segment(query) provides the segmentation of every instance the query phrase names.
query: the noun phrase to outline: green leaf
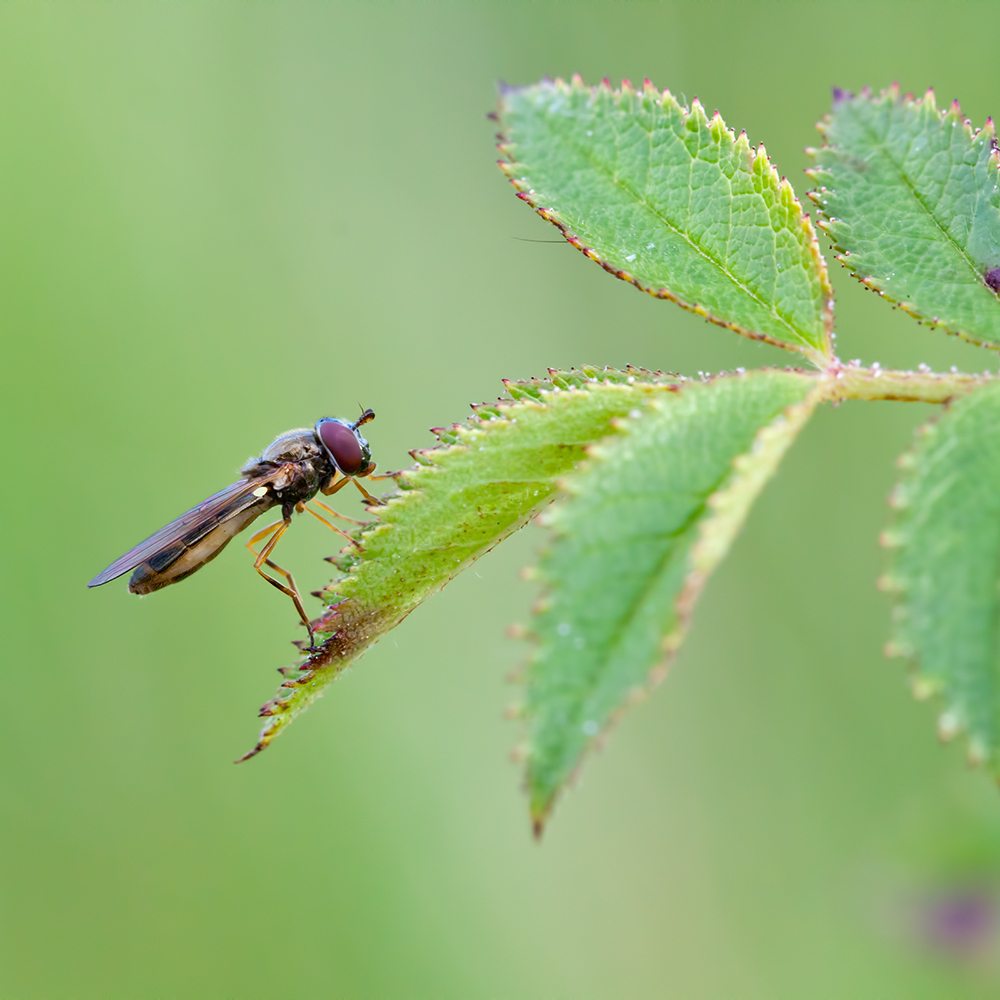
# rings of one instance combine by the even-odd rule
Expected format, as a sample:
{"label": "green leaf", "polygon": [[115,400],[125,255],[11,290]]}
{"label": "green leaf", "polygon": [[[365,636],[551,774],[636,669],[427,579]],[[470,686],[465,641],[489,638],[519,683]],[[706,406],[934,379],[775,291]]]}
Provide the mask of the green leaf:
{"label": "green leaf", "polygon": [[571,84],[558,80],[503,92],[498,115],[503,129],[498,148],[511,159],[500,164],[522,198],[561,230],[571,243],[610,272],[657,297],[669,299],[739,333],[802,352],[821,367],[831,355],[832,291],[813,229],[787,181],[779,178],[761,145],[755,153],[743,132],[737,137],[716,112],[710,121],[696,99],[688,111],[667,92],[659,93],[648,81],[639,94],[625,80],[619,93],[606,83],[589,89],[575,76]]}
{"label": "green leaf", "polygon": [[952,403],[938,421],[925,426],[913,451],[900,461],[907,472],[890,501],[898,511],[893,528],[884,534],[883,543],[896,549],[892,569],[881,584],[899,595],[894,636],[888,652],[909,657],[914,663],[914,693],[922,699],[939,693],[946,704],[939,724],[943,738],[967,732],[970,758],[999,770],[1000,756],[1000,384],[989,385]]}
{"label": "green leaf", "polygon": [[558,535],[541,567],[547,585],[536,627],[539,645],[528,671],[525,711],[528,719],[527,780],[536,832],[585,752],[626,704],[665,674],[665,663],[680,644],[695,600],[707,576],[727,551],[751,504],[810,413],[822,389],[814,376],[794,371],[762,371],[685,385],[678,391],[649,397],[629,415],[624,436],[591,449],[592,461],[569,481],[570,498],[554,509],[550,519]]}
{"label": "green leaf", "polygon": [[259,711],[267,720],[255,747],[242,760],[258,753],[344,669],[381,636],[401,622],[420,603],[543,508],[558,494],[558,482],[584,457],[586,445],[616,432],[614,421],[651,398],[669,393],[680,378],[630,369],[623,372],[585,367],[581,371],[551,372],[550,379],[506,384],[511,398],[479,407],[467,423],[436,431],[442,446],[412,453],[418,464],[398,476],[399,491],[382,509],[369,508],[378,519],[356,532],[364,551],[349,547],[332,560],[345,574],[323,593],[330,607],[314,624],[317,632],[328,636],[319,649],[295,666],[281,670],[286,678],[275,697]]}
{"label": "green leaf", "polygon": [[841,261],[864,283],[917,318],[981,345],[1000,346],[1000,301],[985,276],[1000,266],[1000,194],[995,130],[991,120],[975,132],[955,101],[947,111],[937,110],[932,90],[920,101],[900,96],[896,85],[875,98],[866,90],[858,96],[836,92],[832,115],[818,126],[824,137],[824,148],[809,151],[818,165],[809,175],[822,186],[809,194],[821,210],[820,226],[829,234]]}

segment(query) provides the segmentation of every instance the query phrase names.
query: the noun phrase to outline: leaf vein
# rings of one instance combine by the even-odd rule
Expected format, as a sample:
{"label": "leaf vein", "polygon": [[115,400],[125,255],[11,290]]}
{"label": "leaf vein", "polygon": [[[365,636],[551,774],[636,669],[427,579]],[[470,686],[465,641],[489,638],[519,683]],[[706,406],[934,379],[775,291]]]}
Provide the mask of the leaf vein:
{"label": "leaf vein", "polygon": [[[766,301],[759,290],[748,284],[697,242],[687,232],[618,177],[617,172],[611,171],[578,142],[553,130],[552,136],[581,156],[599,173],[603,174],[612,184],[625,190],[632,198],[705,260],[711,264],[745,294],[753,300],[787,328],[798,343],[811,344],[806,333],[802,331],[772,303]],[[693,172],[697,157],[689,155],[689,182],[687,186],[689,217],[691,213],[691,204]],[[615,125],[615,159],[617,164],[619,158],[618,131]]]}
{"label": "leaf vein", "polygon": [[[864,122],[861,127],[873,138],[873,144],[877,149],[882,151],[889,163],[893,166],[904,185],[908,188],[914,199],[927,214],[942,234],[957,252],[976,277],[977,281],[982,282],[982,277],[977,266],[968,254],[966,249],[959,244],[937,218],[932,209],[925,201],[919,192],[915,183],[906,172],[903,165],[896,161],[885,142],[878,134],[875,129]],[[914,140],[910,140],[911,151]]]}

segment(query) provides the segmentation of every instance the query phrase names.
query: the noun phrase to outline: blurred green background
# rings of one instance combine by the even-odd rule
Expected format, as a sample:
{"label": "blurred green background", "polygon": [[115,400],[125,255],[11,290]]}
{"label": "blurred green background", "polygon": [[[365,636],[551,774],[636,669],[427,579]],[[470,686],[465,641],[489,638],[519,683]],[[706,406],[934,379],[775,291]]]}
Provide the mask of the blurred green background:
{"label": "blurred green background", "polygon": [[[408,464],[407,451],[515,378],[575,364],[637,364],[687,372],[788,362],[780,351],[743,340],[612,279],[567,246],[519,241],[557,236],[518,201],[492,163],[494,83],[570,74],[652,80],[744,127],[804,194],[805,153],[833,86],[935,86],[941,103],[957,96],[975,123],[998,110],[993,3],[700,3],[6,3],[0,6],[0,166],[4,551],[0,997],[689,998],[954,997],[996,995],[995,890],[1000,871],[1000,804],[992,784],[935,741],[933,707],[911,701],[900,662],[882,659],[890,608],[873,583],[885,563],[876,543],[898,455],[929,410],[912,405],[855,403],[820,413],[797,444],[698,608],[694,629],[665,686],[627,718],[560,807],[543,844],[533,843],[510,749],[521,733],[501,712],[517,693],[503,678],[525,655],[503,628],[527,617],[533,593],[517,576],[544,538],[529,528],[466,573],[374,649],[264,755],[237,768],[298,633],[292,607],[257,579],[240,544],[183,585],[139,601],[119,582],[89,593],[84,582],[137,540],[232,479],[237,466],[283,430],[370,405],[379,414],[368,435],[382,469]],[[997,358],[919,326],[866,292],[835,265],[840,355],[889,365],[996,366]],[[282,544],[282,558],[307,592],[328,581],[329,533],[303,520]],[[949,900],[973,899],[984,913],[970,941],[946,943]]]}

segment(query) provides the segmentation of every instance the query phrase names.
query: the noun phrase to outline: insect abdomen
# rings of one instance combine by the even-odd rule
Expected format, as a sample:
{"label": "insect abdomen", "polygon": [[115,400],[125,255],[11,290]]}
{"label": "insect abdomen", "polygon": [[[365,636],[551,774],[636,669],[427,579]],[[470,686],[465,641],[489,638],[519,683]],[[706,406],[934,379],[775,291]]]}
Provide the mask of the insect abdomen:
{"label": "insect abdomen", "polygon": [[150,593],[183,579],[192,574],[217,556],[233,537],[241,531],[259,515],[275,504],[269,496],[262,502],[256,503],[228,519],[190,545],[182,539],[173,545],[156,553],[134,570],[129,582],[129,592],[142,595]]}

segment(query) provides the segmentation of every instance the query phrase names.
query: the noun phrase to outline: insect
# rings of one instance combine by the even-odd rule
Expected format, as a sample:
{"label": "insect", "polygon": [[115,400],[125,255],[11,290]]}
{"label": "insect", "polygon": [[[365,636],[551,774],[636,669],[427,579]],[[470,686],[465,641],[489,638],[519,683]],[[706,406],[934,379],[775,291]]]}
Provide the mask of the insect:
{"label": "insect", "polygon": [[[363,523],[341,515],[315,497],[318,492],[330,497],[351,481],[370,504],[383,504],[361,485],[359,478],[394,478],[390,475],[374,477],[369,445],[358,429],[376,417],[373,411],[367,408],[355,423],[342,418],[321,418],[314,427],[291,430],[277,437],[258,458],[250,459],[241,470],[241,479],[192,508],[120,557],[87,584],[95,588],[132,571],[128,590],[142,596],[184,579],[215,558],[230,540],[264,512],[280,506],[281,518],[254,534],[246,544],[255,555],[254,570],[291,599],[309,634],[310,649],[314,644],[313,631],[292,575],[269,558],[289,526],[292,513],[307,511],[360,549],[361,544],[307,504],[313,502],[331,516],[356,524]],[[287,585],[265,571],[265,565],[282,576]],[[263,543],[259,553],[253,546]]]}

